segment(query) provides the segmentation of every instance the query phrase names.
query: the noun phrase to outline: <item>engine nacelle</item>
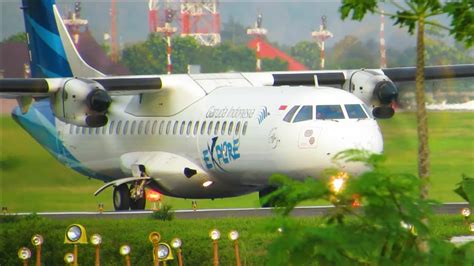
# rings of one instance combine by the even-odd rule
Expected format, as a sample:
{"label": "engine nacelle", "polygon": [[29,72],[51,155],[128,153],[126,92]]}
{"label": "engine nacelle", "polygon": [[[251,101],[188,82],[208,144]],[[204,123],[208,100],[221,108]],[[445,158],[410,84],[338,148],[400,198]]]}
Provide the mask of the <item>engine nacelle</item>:
{"label": "engine nacelle", "polygon": [[108,120],[106,113],[111,103],[111,98],[102,86],[98,83],[91,80],[74,78],[74,79],[66,79],[62,86],[57,92],[53,94],[51,100],[53,112],[57,118],[64,122],[73,124],[78,126],[93,127],[101,127],[107,124]]}
{"label": "engine nacelle", "polygon": [[363,69],[358,71],[353,72],[350,77],[343,86],[344,89],[354,94],[365,103],[373,108],[372,112],[375,118],[391,118],[394,114],[394,110],[391,105],[398,98],[398,90],[394,83],[386,76],[377,72]]}

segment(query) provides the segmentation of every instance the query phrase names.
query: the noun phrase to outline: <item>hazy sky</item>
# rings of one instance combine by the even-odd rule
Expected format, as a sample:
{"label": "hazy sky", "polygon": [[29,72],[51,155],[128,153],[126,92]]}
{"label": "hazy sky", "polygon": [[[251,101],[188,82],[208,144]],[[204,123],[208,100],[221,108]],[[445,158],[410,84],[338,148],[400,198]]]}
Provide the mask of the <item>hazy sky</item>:
{"label": "hazy sky", "polygon": [[[380,16],[376,15],[367,16],[361,23],[350,20],[342,21],[338,12],[340,1],[229,1],[221,0],[220,5],[221,21],[226,22],[231,16],[245,26],[250,26],[254,24],[258,12],[263,14],[263,26],[268,29],[268,40],[287,45],[292,45],[301,40],[311,40],[311,32],[319,27],[322,15],[327,15],[328,28],[334,35],[333,39],[327,42],[328,46],[348,35],[355,35],[362,39],[368,38],[379,39]],[[144,40],[148,33],[148,0],[117,0],[118,18],[118,33],[122,44]],[[109,13],[110,5],[110,0],[83,0],[81,16],[89,20],[90,28],[97,40],[101,43],[103,34],[109,31],[110,25]],[[0,6],[1,12],[1,21],[0,40],[13,34],[24,30],[23,18],[19,8],[21,0],[1,0]],[[414,45],[414,37],[407,34],[405,29],[392,26],[393,22],[386,17],[386,39],[388,45],[405,47],[407,44]],[[64,15],[73,8],[73,0],[58,0],[59,11]]]}

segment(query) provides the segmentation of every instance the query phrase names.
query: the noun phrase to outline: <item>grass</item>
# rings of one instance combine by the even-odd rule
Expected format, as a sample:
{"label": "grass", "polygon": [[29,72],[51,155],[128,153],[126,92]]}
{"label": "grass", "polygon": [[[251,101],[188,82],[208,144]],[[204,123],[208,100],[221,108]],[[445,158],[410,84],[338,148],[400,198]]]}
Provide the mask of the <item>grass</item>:
{"label": "grass", "polygon": [[[221,265],[232,265],[234,261],[233,244],[227,239],[227,233],[231,230],[237,230],[240,236],[239,241],[240,254],[243,265],[265,265],[268,245],[279,235],[274,227],[278,225],[277,220],[266,218],[238,218],[179,220],[168,222],[149,219],[130,219],[120,220],[103,218],[70,220],[52,220],[38,217],[14,218],[0,215],[0,265],[12,265],[20,263],[15,252],[22,246],[32,247],[30,241],[31,237],[37,233],[42,234],[45,240],[43,247],[43,265],[57,265],[62,263],[64,254],[72,251],[72,246],[64,244],[64,233],[69,224],[76,223],[82,224],[85,228],[88,236],[99,232],[103,238],[103,243],[101,247],[102,265],[119,265],[124,263],[118,252],[120,245],[129,244],[132,250],[131,255],[132,265],[152,265],[152,246],[148,239],[148,234],[155,230],[161,234],[162,241],[169,242],[175,237],[181,238],[183,242],[183,257],[186,265],[212,265],[212,243],[207,233],[215,227],[221,231],[221,239],[219,243],[219,258]],[[430,223],[434,236],[444,239],[448,239],[453,236],[467,234],[468,229],[460,215],[435,215]],[[81,265],[93,265],[94,249],[91,245],[79,245],[79,261]],[[295,219],[302,225],[314,225],[323,221],[321,217],[306,217]],[[169,265],[177,265],[176,260]]]}
{"label": "grass", "polygon": [[[67,211],[96,210],[98,203],[104,203],[106,211],[113,209],[110,188],[96,198],[91,194],[103,184],[96,180],[90,180],[60,164],[38,144],[9,117],[5,116],[0,118],[0,205],[8,207],[9,211],[14,212]],[[431,158],[431,198],[445,202],[462,200],[452,191],[461,178],[462,173],[474,177],[474,112],[434,112],[429,114]],[[395,171],[417,173],[417,148],[415,115],[408,113],[397,113],[394,118],[380,122],[385,140],[385,152],[388,159],[386,163]],[[198,208],[255,207],[259,206],[258,194],[254,193],[249,195],[228,199],[198,200]],[[164,203],[170,204],[176,209],[191,209],[191,200],[164,197]]]}

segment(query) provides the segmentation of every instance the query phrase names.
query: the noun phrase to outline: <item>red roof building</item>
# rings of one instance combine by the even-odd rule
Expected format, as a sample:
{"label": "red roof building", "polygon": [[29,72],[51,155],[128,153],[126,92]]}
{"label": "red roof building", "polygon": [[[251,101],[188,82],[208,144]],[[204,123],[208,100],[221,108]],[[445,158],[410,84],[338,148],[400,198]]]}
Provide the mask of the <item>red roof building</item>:
{"label": "red roof building", "polygon": [[257,43],[260,42],[260,58],[267,58],[272,59],[279,58],[287,62],[289,71],[299,71],[308,70],[308,68],[304,65],[292,57],[280,50],[274,47],[265,40],[259,37],[255,37],[255,38],[248,42],[247,47],[256,50],[257,48]]}

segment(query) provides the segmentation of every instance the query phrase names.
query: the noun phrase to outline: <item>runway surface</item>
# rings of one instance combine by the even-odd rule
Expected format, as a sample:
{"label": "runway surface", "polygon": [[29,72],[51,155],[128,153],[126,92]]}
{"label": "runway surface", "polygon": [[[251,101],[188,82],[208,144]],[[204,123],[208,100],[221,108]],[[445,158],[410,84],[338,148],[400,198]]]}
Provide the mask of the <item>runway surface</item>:
{"label": "runway surface", "polygon": [[[174,210],[176,219],[197,219],[214,218],[237,217],[267,217],[273,215],[274,212],[272,208],[237,208],[233,209],[207,209],[187,210]],[[149,210],[143,211],[126,211],[114,212],[110,211],[104,212],[40,212],[35,214],[45,217],[56,219],[76,219],[89,218],[98,219],[102,218],[111,219],[125,219],[149,217],[153,211]],[[334,208],[330,206],[304,206],[295,208],[291,214],[294,216],[320,216],[328,213]],[[446,203],[434,209],[436,213],[451,214],[461,213],[461,209],[470,206],[466,203],[461,203]],[[31,213],[12,213],[9,215],[18,215],[23,216],[33,214]]]}

